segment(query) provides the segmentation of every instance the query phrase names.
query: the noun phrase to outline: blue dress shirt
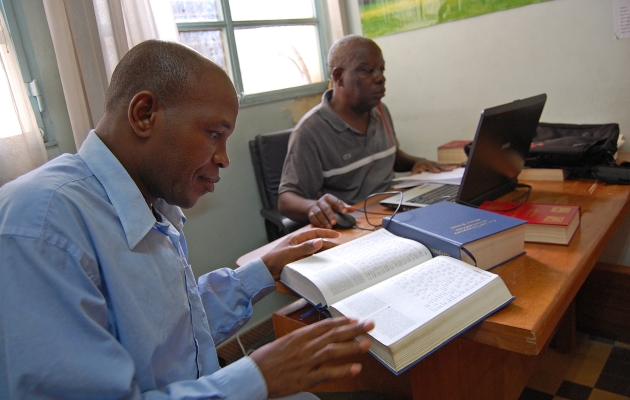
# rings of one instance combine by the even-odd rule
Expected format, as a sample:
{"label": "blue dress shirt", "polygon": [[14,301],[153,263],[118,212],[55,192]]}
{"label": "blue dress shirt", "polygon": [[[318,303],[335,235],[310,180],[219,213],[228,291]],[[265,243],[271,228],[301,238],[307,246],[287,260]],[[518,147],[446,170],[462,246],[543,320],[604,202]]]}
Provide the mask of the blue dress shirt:
{"label": "blue dress shirt", "polygon": [[252,315],[253,303],[275,289],[275,283],[262,261],[258,259],[238,269],[219,269],[203,276],[196,282],[187,259],[187,250],[182,228],[185,219],[179,208],[158,200],[152,213],[136,185],[116,158],[92,130],[77,155],[63,155],[0,189],[0,398],[33,399],[65,398],[108,399],[120,398],[225,399],[262,399],[267,397],[266,383],[255,363],[248,356],[224,368],[219,367],[215,347],[241,328]]}

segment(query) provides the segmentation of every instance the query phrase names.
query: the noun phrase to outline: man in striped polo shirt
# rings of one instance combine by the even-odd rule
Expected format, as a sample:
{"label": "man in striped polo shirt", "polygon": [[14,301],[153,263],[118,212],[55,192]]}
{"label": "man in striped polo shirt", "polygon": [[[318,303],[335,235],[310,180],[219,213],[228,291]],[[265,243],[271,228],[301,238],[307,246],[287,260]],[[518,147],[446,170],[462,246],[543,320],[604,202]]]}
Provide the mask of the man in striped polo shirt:
{"label": "man in striped polo shirt", "polygon": [[333,87],[323,94],[322,102],[307,113],[297,124],[291,136],[279,190],[279,210],[285,215],[297,221],[309,222],[315,226],[330,228],[338,222],[334,210],[344,214],[355,209],[350,206],[363,200],[372,193],[388,191],[395,173],[409,171],[416,173],[423,171],[439,172],[453,169],[453,167],[409,155],[402,151],[396,138],[391,116],[387,108],[381,101],[385,94],[385,64],[380,47],[370,39],[357,35],[347,35],[334,43],[328,54],[328,61]]}

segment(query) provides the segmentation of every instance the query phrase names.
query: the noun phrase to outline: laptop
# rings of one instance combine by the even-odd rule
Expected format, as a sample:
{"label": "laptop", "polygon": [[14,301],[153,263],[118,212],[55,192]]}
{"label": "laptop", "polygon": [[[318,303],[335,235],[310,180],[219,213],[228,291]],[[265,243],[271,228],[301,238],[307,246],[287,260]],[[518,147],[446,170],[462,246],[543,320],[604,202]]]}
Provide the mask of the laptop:
{"label": "laptop", "polygon": [[[407,210],[443,201],[454,201],[466,205],[477,206],[487,200],[493,200],[514,190],[517,185],[517,178],[523,167],[547,98],[546,94],[539,95],[483,110],[471,148],[463,177],[460,185],[426,183],[403,192],[401,210]],[[395,195],[380,201],[382,205],[395,210],[400,205],[400,195]]]}

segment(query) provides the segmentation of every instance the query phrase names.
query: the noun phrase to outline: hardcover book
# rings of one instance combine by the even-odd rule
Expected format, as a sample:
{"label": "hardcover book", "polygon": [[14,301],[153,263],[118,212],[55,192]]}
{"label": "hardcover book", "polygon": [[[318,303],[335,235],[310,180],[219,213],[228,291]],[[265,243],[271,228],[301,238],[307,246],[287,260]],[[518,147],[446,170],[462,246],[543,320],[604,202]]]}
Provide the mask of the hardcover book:
{"label": "hardcover book", "polygon": [[580,225],[580,207],[577,205],[555,204],[523,203],[492,201],[487,201],[479,205],[482,209],[527,221],[525,229],[525,242],[533,242],[559,244],[568,245]]}
{"label": "hardcover book", "polygon": [[525,167],[518,176],[517,180],[546,181],[564,181],[568,176],[568,170],[561,168],[533,168]]}
{"label": "hardcover book", "polygon": [[368,334],[372,342],[370,353],[393,373],[398,375],[489,315],[497,311],[512,301],[513,297],[499,276],[446,256],[433,257],[427,247],[418,242],[396,236],[383,228],[367,235],[287,265],[281,275],[281,281],[309,301],[334,316],[344,316],[361,320],[369,319],[375,321],[375,329]]}
{"label": "hardcover book", "polygon": [[466,145],[472,142],[472,140],[454,140],[449,142],[438,147],[438,162],[446,164],[461,164],[467,161],[467,155],[464,149]]}
{"label": "hardcover book", "polygon": [[501,264],[524,253],[525,221],[510,217],[451,202],[442,202],[383,218],[383,227],[396,235],[417,241],[427,246],[433,255],[447,255],[486,270]]}

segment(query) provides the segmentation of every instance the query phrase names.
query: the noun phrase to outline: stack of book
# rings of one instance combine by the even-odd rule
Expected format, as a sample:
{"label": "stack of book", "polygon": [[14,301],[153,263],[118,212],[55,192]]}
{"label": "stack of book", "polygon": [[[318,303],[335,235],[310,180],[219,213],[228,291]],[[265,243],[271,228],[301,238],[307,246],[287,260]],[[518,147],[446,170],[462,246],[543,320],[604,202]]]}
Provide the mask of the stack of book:
{"label": "stack of book", "polygon": [[554,204],[526,203],[519,204],[514,202],[486,201],[480,205],[480,208],[489,211],[527,221],[525,229],[525,242],[531,242],[546,243],[568,245],[578,228],[580,223],[580,205]]}
{"label": "stack of book", "polygon": [[466,145],[472,142],[472,140],[454,140],[449,142],[438,147],[438,162],[446,164],[455,164],[460,165],[467,161],[467,155],[464,149]]}
{"label": "stack of book", "polygon": [[568,170],[561,168],[533,168],[525,167],[518,176],[518,180],[541,181],[563,181],[567,178],[568,174]]}

